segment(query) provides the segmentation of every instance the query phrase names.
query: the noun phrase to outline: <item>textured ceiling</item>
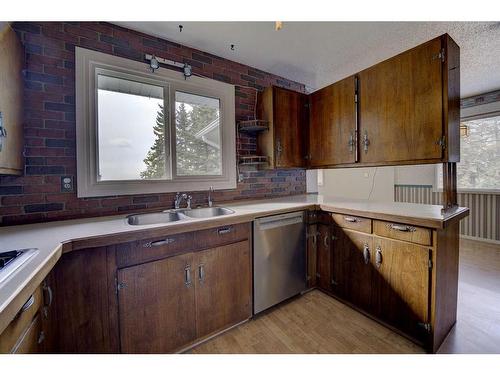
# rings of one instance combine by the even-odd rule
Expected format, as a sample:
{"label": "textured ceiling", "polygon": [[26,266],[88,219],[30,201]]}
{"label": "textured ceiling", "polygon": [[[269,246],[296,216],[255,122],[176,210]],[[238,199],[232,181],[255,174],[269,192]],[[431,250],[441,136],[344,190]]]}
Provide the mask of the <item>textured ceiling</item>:
{"label": "textured ceiling", "polygon": [[[182,22],[183,31],[179,33],[178,22],[120,22],[119,25],[177,42],[273,73],[305,84],[312,90],[318,89],[444,33],[448,33],[461,46],[461,96],[465,97],[494,90],[500,89],[500,22],[466,22],[284,22],[283,30],[275,31],[273,22]],[[235,51],[230,50],[230,44],[235,44]]]}

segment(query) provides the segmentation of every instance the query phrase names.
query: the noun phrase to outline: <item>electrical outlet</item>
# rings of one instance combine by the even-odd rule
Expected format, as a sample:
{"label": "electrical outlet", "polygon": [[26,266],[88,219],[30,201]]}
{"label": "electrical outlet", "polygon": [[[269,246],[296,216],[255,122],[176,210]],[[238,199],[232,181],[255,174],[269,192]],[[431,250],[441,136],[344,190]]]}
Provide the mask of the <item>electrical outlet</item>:
{"label": "electrical outlet", "polygon": [[73,192],[74,186],[73,180],[73,176],[62,176],[61,179],[61,192]]}

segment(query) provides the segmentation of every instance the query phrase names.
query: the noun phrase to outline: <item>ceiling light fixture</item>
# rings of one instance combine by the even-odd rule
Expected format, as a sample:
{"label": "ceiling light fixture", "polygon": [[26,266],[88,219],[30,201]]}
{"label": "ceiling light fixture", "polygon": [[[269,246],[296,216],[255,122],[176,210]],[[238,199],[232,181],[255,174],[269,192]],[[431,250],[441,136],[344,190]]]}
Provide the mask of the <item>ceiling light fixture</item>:
{"label": "ceiling light fixture", "polygon": [[281,30],[283,26],[283,22],[281,21],[276,21],[275,24],[275,30],[277,31]]}
{"label": "ceiling light fixture", "polygon": [[157,58],[153,55],[150,60],[150,68],[153,73],[160,67],[160,64]]}

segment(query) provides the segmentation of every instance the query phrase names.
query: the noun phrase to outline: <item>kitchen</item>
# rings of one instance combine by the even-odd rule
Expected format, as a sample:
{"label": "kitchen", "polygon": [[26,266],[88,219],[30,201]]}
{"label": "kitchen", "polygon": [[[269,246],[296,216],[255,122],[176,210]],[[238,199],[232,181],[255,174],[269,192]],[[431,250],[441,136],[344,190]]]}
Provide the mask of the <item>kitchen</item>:
{"label": "kitchen", "polygon": [[[260,353],[499,353],[494,336],[490,344],[474,348],[474,339],[465,339],[460,323],[463,251],[484,247],[495,264],[498,244],[464,237],[464,222],[478,216],[462,198],[460,161],[465,137],[474,136],[474,124],[462,125],[485,116],[464,113],[500,103],[487,98],[465,109],[470,98],[488,97],[498,89],[493,78],[482,91],[466,90],[471,43],[466,39],[479,36],[493,45],[499,36],[494,23],[401,24],[406,34],[419,29],[416,37],[400,45],[390,45],[377,56],[331,76],[321,85],[304,84],[307,75],[270,73],[245,57],[245,35],[269,37],[304,32],[305,28],[359,27],[353,22],[349,25],[264,22],[266,30],[242,31],[229,42],[222,31],[225,23],[169,22],[16,22],[2,23],[0,110],[2,114],[2,151],[0,155],[0,249],[3,257],[0,273],[0,348],[2,353],[66,353],[79,354]],[[398,192],[405,178],[420,176],[419,167],[440,171],[439,202],[420,202]],[[215,43],[203,50],[195,36],[204,34]],[[376,24],[358,26],[387,31],[399,23]],[[224,52],[217,53],[216,40],[225,40]],[[477,326],[495,324],[493,316]]]}

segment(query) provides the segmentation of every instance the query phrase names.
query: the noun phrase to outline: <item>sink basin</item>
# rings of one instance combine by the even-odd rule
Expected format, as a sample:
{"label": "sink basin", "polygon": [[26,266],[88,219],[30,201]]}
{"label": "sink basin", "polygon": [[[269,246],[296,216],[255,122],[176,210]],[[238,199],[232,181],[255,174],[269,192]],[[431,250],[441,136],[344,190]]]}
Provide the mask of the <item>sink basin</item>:
{"label": "sink basin", "polygon": [[141,225],[156,224],[172,222],[178,221],[184,219],[178,212],[159,212],[157,213],[135,214],[127,217],[127,222],[131,225]]}
{"label": "sink basin", "polygon": [[232,214],[235,212],[230,209],[222,207],[207,207],[205,208],[199,208],[188,210],[179,211],[180,215],[186,216],[190,218],[207,218],[220,216]]}

